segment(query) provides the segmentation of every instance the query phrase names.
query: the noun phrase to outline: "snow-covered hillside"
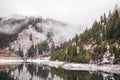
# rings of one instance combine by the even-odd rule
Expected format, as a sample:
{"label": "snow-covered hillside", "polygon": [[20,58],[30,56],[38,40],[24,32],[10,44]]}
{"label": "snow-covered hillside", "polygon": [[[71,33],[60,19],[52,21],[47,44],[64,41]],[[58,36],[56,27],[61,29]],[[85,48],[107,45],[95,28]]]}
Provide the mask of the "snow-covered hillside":
{"label": "snow-covered hillside", "polygon": [[83,31],[85,29],[80,29],[80,27],[66,24],[62,22],[47,18],[48,19],[44,19],[41,17],[27,17],[16,15],[18,16],[14,16],[9,18],[2,18],[0,22],[0,33],[12,34],[16,34],[17,35],[17,39],[16,39],[9,43],[9,47],[6,47],[6,49],[11,50],[11,49],[15,51],[17,51],[22,50],[24,54],[25,55],[31,47],[31,46],[35,46],[33,47],[36,48],[36,46],[44,41],[48,41],[47,42],[49,46],[50,49],[52,45],[53,42],[55,45],[55,46],[59,45],[64,42],[67,41],[75,36],[76,33],[79,33]]}

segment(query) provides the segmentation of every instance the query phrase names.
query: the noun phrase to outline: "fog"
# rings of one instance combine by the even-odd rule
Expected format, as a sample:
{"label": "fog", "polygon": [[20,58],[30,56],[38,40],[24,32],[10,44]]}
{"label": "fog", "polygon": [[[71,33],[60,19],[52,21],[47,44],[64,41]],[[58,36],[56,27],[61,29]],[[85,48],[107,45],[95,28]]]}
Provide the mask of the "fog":
{"label": "fog", "polygon": [[[45,18],[43,19],[42,17],[43,22],[39,22],[35,23],[33,20],[34,24],[35,25],[28,24],[29,23],[29,21],[31,18],[32,17],[27,17],[26,19],[25,16],[20,16],[22,15],[18,16],[18,14],[15,18],[15,16],[10,18],[6,18],[8,17],[4,18],[1,22],[0,20],[0,32],[10,34],[18,33],[17,36],[18,34],[18,38],[19,38],[19,34],[23,34],[21,35],[20,36],[24,36],[28,37],[27,39],[28,41],[30,36],[28,35],[35,34],[34,37],[35,38],[40,40],[40,42],[41,42],[45,40],[46,39],[42,39],[44,35],[44,37],[47,39],[48,34],[50,35],[52,36],[50,36],[57,46],[58,45],[62,43],[64,43],[64,41],[68,41],[68,40],[73,38],[76,34],[78,34],[82,33],[85,29],[86,27],[75,25],[67,24],[63,22],[54,20],[52,19],[47,19],[49,18],[45,19]],[[21,32],[18,32],[19,30],[22,26],[22,25],[26,25],[27,23],[28,25],[28,26],[25,27]],[[37,19],[39,17],[33,17],[32,18],[33,19]],[[28,27],[29,26],[33,27],[29,29],[30,28]],[[30,45],[28,44],[26,43],[26,45]],[[39,42],[38,40],[38,43],[35,44],[38,44]],[[27,34],[28,36],[25,35]],[[41,36],[42,34],[43,36]],[[24,37],[23,39],[25,39]]]}
{"label": "fog", "polygon": [[116,4],[119,5],[120,5],[120,0],[0,0],[0,16],[8,16],[16,14],[18,14],[26,16],[41,16],[45,18],[49,17],[50,18],[62,21],[66,23],[81,25],[84,25],[88,27],[91,27],[92,23],[97,19],[98,20],[100,15],[102,15],[104,13],[108,14],[109,10],[113,10]]}

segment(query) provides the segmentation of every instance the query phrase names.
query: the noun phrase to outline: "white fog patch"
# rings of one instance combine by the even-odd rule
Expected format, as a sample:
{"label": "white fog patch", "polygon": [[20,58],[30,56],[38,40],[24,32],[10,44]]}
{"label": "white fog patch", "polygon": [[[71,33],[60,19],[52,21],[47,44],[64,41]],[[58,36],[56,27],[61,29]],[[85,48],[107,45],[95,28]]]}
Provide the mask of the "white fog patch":
{"label": "white fog patch", "polygon": [[16,32],[16,29],[20,28],[20,25],[16,23],[15,25],[10,24],[6,24],[1,27],[0,28],[0,32],[7,33],[8,34],[12,34]]}
{"label": "white fog patch", "polygon": [[52,28],[54,30],[54,34],[53,38],[54,42],[56,42],[58,44],[65,42],[63,41],[68,41],[68,40],[73,38],[76,34],[79,34],[84,31],[84,29],[80,29],[80,27],[78,26],[74,26],[68,25],[64,27],[58,26],[56,26]]}
{"label": "white fog patch", "polygon": [[45,35],[47,35],[48,32],[52,32],[53,33],[52,38],[56,45],[58,45],[64,42],[70,40],[68,39],[72,39],[76,34],[78,34],[82,33],[85,29],[79,26],[73,25],[62,25],[57,23],[53,23],[50,21],[46,22],[48,23],[39,23],[38,22],[37,27],[40,27]]}

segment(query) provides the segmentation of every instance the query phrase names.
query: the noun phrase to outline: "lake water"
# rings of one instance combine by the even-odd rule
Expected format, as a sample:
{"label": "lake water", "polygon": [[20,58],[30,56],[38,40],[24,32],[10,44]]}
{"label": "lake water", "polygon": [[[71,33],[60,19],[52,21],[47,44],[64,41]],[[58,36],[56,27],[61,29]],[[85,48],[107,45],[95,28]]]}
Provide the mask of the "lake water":
{"label": "lake water", "polygon": [[105,73],[101,72],[97,72],[81,71],[76,71],[66,70],[58,68],[58,69],[55,68],[42,65],[34,64],[30,63],[26,63],[20,64],[16,63],[18,64],[0,64],[0,80],[120,80],[120,74]]}

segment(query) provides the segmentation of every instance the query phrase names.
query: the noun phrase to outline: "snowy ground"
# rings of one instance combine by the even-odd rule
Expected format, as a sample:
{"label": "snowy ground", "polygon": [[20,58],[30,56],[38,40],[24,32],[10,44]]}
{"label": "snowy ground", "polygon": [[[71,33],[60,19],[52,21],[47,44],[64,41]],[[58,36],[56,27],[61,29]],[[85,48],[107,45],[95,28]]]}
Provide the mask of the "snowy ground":
{"label": "snowy ground", "polygon": [[1,57],[0,60],[0,64],[13,64],[13,63],[15,64],[20,63],[25,61],[19,58],[20,57],[16,58],[12,58],[12,57],[7,58]]}
{"label": "snowy ground", "polygon": [[112,73],[116,73],[120,74],[120,65],[103,65],[89,64],[84,64],[70,63],[66,63],[66,64],[62,66],[62,68],[70,70],[80,70],[93,71],[100,71]]}
{"label": "snowy ground", "polygon": [[[51,67],[61,68],[69,70],[77,70],[92,71],[101,71],[111,73],[115,73],[120,74],[120,65],[112,65],[108,64],[104,65],[88,64],[74,63],[70,63],[59,61],[53,61],[49,60],[49,57],[40,59],[39,58],[37,59],[29,59],[25,61],[30,62],[32,62],[33,63],[47,65]],[[15,63],[24,62],[24,60],[8,60],[0,59],[0,64],[5,63]]]}
{"label": "snowy ground", "polygon": [[107,64],[103,65],[89,64],[74,63],[70,63],[59,61],[52,61],[46,58],[47,59],[40,59],[32,60],[30,59],[26,61],[31,62],[33,62],[39,64],[47,65],[52,67],[61,68],[69,70],[77,70],[92,71],[101,71],[111,73],[115,73],[120,74],[120,65],[115,65]]}

